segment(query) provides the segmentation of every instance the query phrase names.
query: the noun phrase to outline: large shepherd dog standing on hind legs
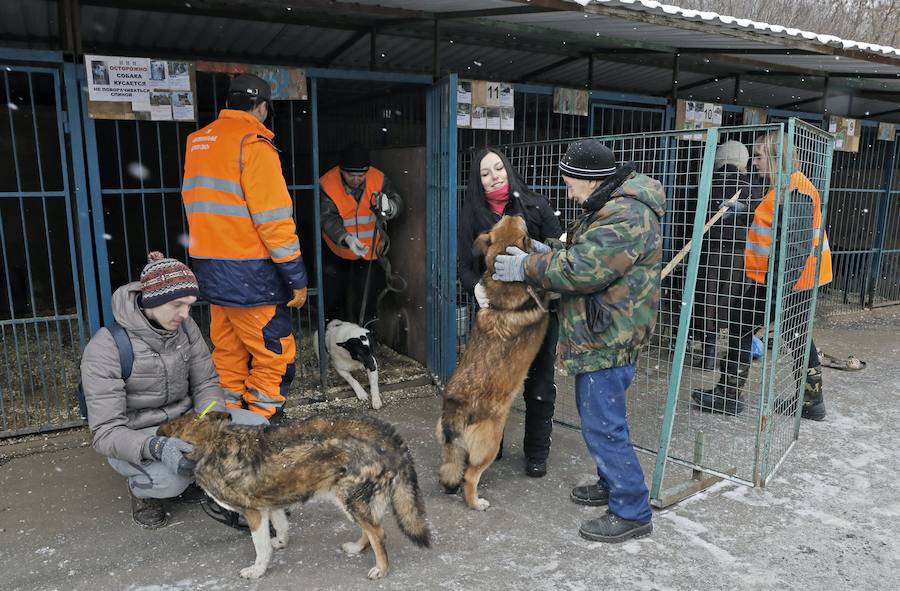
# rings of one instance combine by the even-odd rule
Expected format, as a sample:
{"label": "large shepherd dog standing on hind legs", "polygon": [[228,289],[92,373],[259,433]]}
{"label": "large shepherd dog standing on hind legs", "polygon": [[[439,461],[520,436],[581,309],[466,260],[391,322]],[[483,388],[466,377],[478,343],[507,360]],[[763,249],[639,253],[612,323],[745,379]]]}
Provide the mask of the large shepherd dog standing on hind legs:
{"label": "large shepherd dog standing on hind legs", "polygon": [[486,257],[486,269],[482,282],[490,301],[490,307],[479,310],[468,344],[444,392],[442,415],[437,426],[437,440],[443,446],[439,480],[447,493],[454,493],[463,482],[466,503],[473,509],[486,510],[491,503],[478,497],[477,488],[482,473],[493,463],[500,445],[505,425],[513,399],[522,393],[528,370],[540,347],[548,327],[549,317],[546,307],[524,283],[506,283],[493,280],[495,256],[506,252],[507,246],[516,246],[527,252],[532,249],[523,218],[505,215],[490,231],[479,236],[474,246]]}

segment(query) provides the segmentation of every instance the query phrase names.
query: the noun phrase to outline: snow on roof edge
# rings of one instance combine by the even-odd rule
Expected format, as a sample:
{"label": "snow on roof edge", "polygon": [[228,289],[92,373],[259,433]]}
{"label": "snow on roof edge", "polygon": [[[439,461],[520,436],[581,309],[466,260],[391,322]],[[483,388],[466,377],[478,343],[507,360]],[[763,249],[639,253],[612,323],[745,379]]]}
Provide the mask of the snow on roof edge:
{"label": "snow on roof edge", "polygon": [[652,0],[575,0],[579,4],[586,5],[592,3],[620,7],[630,10],[673,16],[687,20],[710,22],[715,25],[738,29],[750,29],[786,38],[800,38],[811,41],[815,40],[825,46],[842,48],[846,50],[855,49],[877,54],[900,57],[900,49],[871,43],[843,39],[832,35],[823,34],[725,15],[721,15],[714,12],[686,9]]}

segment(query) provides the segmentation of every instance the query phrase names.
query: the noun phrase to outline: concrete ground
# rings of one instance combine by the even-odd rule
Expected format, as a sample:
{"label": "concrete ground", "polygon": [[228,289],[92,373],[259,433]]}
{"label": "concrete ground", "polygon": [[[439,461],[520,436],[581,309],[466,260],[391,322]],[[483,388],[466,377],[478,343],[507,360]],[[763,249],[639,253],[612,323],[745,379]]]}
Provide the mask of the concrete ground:
{"label": "concrete ground", "polygon": [[[372,582],[364,577],[374,561],[370,552],[352,558],[341,554],[340,543],[355,539],[358,532],[335,507],[325,504],[306,505],[292,513],[292,538],[287,548],[276,553],[265,577],[252,583],[236,575],[255,558],[250,536],[211,521],[198,506],[172,505],[170,524],[160,531],[144,531],[133,524],[124,483],[89,446],[86,430],[0,442],[0,590],[121,590],[144,591],[326,589],[562,589],[708,590],[712,589],[893,590],[900,588],[900,499],[897,494],[900,363],[900,314],[890,310],[875,319],[838,321],[816,331],[818,346],[835,356],[853,353],[869,364],[859,373],[825,370],[828,417],[822,424],[803,421],[800,438],[768,489],[753,489],[725,482],[668,509],[655,511],[653,536],[613,546],[585,541],[576,534],[580,523],[600,512],[568,501],[570,487],[593,480],[593,468],[578,431],[557,427],[547,477],[533,480],[522,475],[521,415],[514,413],[507,431],[505,456],[486,472],[480,491],[493,504],[484,514],[467,509],[460,497],[442,494],[435,478],[438,452],[432,433],[441,403],[436,396],[406,400],[395,394],[378,415],[397,424],[414,454],[433,532],[432,550],[415,548],[387,517],[387,548],[393,565],[389,578]],[[652,457],[641,456],[648,476]]]}

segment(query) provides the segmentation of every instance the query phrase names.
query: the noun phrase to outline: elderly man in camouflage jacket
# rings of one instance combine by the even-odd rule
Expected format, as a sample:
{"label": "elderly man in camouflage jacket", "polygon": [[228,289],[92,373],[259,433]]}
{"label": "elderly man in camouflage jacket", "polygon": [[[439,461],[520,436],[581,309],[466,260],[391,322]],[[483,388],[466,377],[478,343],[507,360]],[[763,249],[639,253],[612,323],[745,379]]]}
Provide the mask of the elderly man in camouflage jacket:
{"label": "elderly man in camouflage jacket", "polygon": [[581,140],[570,145],[559,166],[570,197],[582,206],[584,212],[568,231],[566,242],[550,241],[550,245],[536,244],[536,252],[529,255],[513,246],[495,260],[495,280],[526,282],[538,288],[561,294],[558,362],[562,369],[576,376],[576,395],[584,440],[597,465],[598,483],[574,488],[570,497],[575,503],[592,506],[609,505],[606,514],[581,524],[580,536],[593,541],[618,542],[652,533],[648,490],[627,429],[625,393],[632,380],[641,346],[648,341],[654,326],[659,296],[662,238],[660,222],[665,210],[665,196],[660,183],[634,171],[633,163],[617,167],[613,152],[596,140]]}

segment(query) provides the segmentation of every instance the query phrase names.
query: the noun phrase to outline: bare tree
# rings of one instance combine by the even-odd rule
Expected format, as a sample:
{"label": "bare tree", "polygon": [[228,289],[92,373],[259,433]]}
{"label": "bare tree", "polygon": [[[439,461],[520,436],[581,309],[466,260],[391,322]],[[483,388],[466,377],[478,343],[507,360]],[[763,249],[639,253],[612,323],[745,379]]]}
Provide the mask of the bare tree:
{"label": "bare tree", "polygon": [[685,8],[716,12],[721,14],[832,35],[847,39],[896,47],[900,46],[900,1],[896,0],[757,0],[753,2],[745,0],[667,0],[672,4]]}

